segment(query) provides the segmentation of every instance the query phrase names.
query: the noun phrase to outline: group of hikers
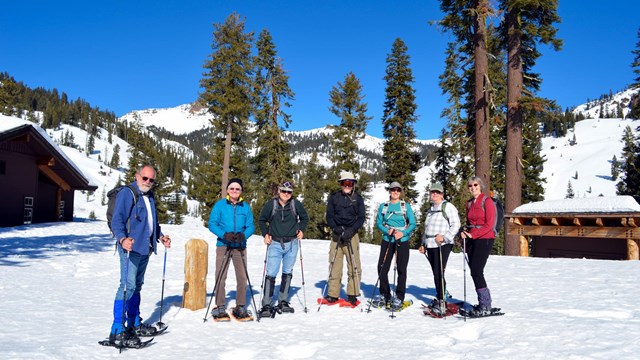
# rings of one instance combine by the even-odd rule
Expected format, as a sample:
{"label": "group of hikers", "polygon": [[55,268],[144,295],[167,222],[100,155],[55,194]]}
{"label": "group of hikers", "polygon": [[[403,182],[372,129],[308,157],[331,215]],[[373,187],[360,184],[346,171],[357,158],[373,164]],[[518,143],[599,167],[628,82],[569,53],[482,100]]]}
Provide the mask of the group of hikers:
{"label": "group of hikers", "polygon": [[[152,336],[163,329],[144,323],[139,313],[140,293],[150,253],[156,251],[156,243],[160,242],[167,248],[171,246],[171,237],[163,234],[158,222],[153,195],[151,189],[155,181],[156,171],[151,165],[144,165],[135,173],[135,181],[129,185],[132,191],[121,191],[117,194],[111,227],[117,241],[117,248],[120,259],[120,284],[114,301],[113,320],[108,342],[125,347],[136,347],[141,345],[140,336]],[[462,228],[457,208],[444,199],[444,187],[438,183],[430,184],[429,191],[431,205],[424,220],[425,228],[419,251],[427,257],[433,272],[436,295],[429,307],[434,312],[444,314],[447,294],[444,274],[447,262],[457,236],[463,240],[465,254],[477,294],[478,304],[473,306],[471,313],[481,316],[491,311],[491,295],[484,277],[484,269],[496,236],[495,231],[496,208],[491,198],[483,193],[484,185],[480,178],[473,176],[467,182],[472,199],[467,202],[467,221]],[[213,204],[207,227],[216,236],[214,297],[216,306],[210,312],[215,321],[229,321],[231,317],[241,321],[251,320],[252,316],[247,309],[247,286],[249,282],[246,257],[247,239],[254,234],[255,226],[250,205],[242,198],[243,182],[240,178],[231,178],[226,186],[227,196]],[[272,316],[276,313],[294,313],[290,303],[290,291],[294,265],[309,219],[302,203],[293,196],[294,186],[290,181],[279,184],[277,196],[263,206],[258,219],[260,231],[266,245],[265,263],[259,317]],[[362,273],[358,231],[364,225],[366,215],[363,197],[356,190],[357,180],[351,172],[342,171],[338,180],[341,189],[329,195],[326,207],[326,221],[331,230],[331,239],[329,255],[329,277],[318,303],[330,305],[339,303],[343,306],[358,306]],[[369,304],[399,311],[405,302],[407,271],[410,251],[409,239],[417,224],[411,205],[402,198],[403,189],[400,183],[394,181],[388,185],[389,199],[378,207],[375,226],[383,233],[377,267],[380,294]],[[225,284],[230,263],[233,263],[236,280],[236,300],[233,309],[227,309]],[[390,288],[388,275],[394,256],[396,260],[397,280],[394,294]],[[345,299],[340,299],[344,260],[346,260],[348,280]],[[276,302],[272,299],[276,288],[276,277],[281,270],[281,276]]]}

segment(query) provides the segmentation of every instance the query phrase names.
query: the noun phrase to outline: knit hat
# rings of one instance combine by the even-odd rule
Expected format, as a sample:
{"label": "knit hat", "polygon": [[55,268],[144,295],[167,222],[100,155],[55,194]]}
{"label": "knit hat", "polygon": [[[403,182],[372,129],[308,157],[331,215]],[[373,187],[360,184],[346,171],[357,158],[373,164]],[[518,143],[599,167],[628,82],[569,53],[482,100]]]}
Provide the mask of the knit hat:
{"label": "knit hat", "polygon": [[231,178],[228,183],[227,185],[227,189],[232,183],[236,183],[239,184],[241,189],[243,189],[243,183],[241,179],[237,178]]}

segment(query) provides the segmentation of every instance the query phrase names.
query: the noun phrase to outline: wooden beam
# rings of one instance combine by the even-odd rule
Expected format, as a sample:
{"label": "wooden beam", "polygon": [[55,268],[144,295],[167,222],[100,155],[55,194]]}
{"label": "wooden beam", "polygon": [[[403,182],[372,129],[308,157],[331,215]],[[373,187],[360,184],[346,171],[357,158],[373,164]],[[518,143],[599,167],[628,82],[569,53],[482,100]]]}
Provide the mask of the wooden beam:
{"label": "wooden beam", "polygon": [[510,223],[517,225],[524,225],[524,224],[521,218],[517,217],[519,218],[512,218],[510,219]]}
{"label": "wooden beam", "polygon": [[595,221],[596,225],[601,227],[605,225],[604,224],[602,218],[599,217],[595,219],[597,220]]}
{"label": "wooden beam", "polygon": [[539,226],[543,224],[541,219],[536,217],[532,218],[532,224],[535,225]]}
{"label": "wooden beam", "polygon": [[57,174],[50,168],[46,165],[38,165],[38,169],[61,188],[65,191],[69,191],[71,189],[70,185],[66,182]]}
{"label": "wooden beam", "polygon": [[638,226],[637,222],[638,223],[635,218],[629,217],[631,218],[628,218],[627,222],[630,227],[638,227]]}
{"label": "wooden beam", "polygon": [[48,156],[46,157],[40,157],[37,159],[37,163],[39,166],[42,165],[51,166],[49,167],[55,166],[55,158],[53,157]]}
{"label": "wooden beam", "polygon": [[581,219],[576,217],[577,218],[573,218],[573,221],[572,221],[575,226],[582,226],[582,221]]}
{"label": "wooden beam", "polygon": [[640,239],[640,228],[608,227],[587,227],[565,226],[520,226],[512,225],[507,230],[509,235],[538,236],[567,237],[603,238],[632,239]]}
{"label": "wooden beam", "polygon": [[519,255],[524,257],[528,257],[529,255],[529,243],[527,237],[523,236],[519,236]]}
{"label": "wooden beam", "polygon": [[560,226],[560,222],[558,218],[556,217],[552,217],[551,220],[551,224],[556,226]]}

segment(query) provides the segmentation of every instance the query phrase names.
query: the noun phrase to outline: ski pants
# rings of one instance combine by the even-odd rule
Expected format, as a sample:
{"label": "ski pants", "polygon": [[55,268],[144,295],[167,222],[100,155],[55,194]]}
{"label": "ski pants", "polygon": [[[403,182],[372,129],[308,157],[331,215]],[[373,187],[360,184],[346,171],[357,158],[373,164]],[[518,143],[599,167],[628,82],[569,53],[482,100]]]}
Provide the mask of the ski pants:
{"label": "ski pants", "polygon": [[409,242],[395,242],[391,243],[386,241],[382,241],[378,263],[378,272],[380,284],[380,294],[386,298],[390,298],[390,289],[388,275],[394,255],[396,258],[397,280],[397,285],[395,291],[396,297],[402,301],[404,301],[406,289],[407,269],[410,251],[409,250]]}
{"label": "ski pants", "polygon": [[246,306],[246,301],[248,276],[245,270],[245,264],[243,262],[243,256],[246,261],[246,249],[232,249],[227,253],[227,246],[218,246],[216,249],[216,260],[215,264],[216,268],[215,274],[217,282],[214,286],[214,290],[216,302],[216,306],[220,307],[225,305],[226,299],[225,285],[230,262],[232,261],[236,278],[236,306]]}
{"label": "ski pants", "polygon": [[[343,258],[346,258],[348,279],[347,288],[347,295],[360,296],[360,281],[362,273],[359,250],[359,237],[356,233],[350,240],[351,248],[354,250],[352,255],[347,244],[341,245],[334,239],[330,244],[329,261],[336,257],[332,266],[330,262],[331,272],[328,281],[328,296],[339,298],[342,284],[343,264]],[[354,272],[354,268],[357,268],[357,272]]]}
{"label": "ski pants", "polygon": [[[446,295],[446,281],[444,276],[449,256],[453,248],[453,244],[444,244],[439,247],[426,249],[427,258],[431,266],[432,272],[433,273],[437,299],[444,300],[444,296]],[[441,264],[440,257],[442,255],[442,262]]]}
{"label": "ski pants", "polygon": [[466,239],[466,247],[471,275],[476,290],[488,287],[484,276],[484,269],[492,249],[493,245],[495,239]]}

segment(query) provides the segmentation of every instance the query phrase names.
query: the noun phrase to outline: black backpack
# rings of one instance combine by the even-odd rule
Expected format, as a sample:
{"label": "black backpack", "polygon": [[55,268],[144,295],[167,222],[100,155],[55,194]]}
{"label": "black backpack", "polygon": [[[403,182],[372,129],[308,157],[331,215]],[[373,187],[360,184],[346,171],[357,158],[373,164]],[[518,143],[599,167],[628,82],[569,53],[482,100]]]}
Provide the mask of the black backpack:
{"label": "black backpack", "polygon": [[135,188],[131,185],[120,185],[122,186],[117,186],[109,191],[107,194],[108,199],[106,216],[107,218],[108,226],[113,235],[113,231],[111,227],[111,224],[115,206],[117,194],[122,190],[128,188],[133,195],[133,203],[132,210],[136,206],[139,196]]}

